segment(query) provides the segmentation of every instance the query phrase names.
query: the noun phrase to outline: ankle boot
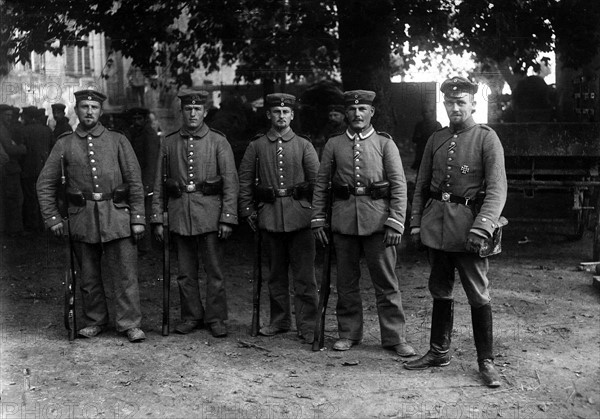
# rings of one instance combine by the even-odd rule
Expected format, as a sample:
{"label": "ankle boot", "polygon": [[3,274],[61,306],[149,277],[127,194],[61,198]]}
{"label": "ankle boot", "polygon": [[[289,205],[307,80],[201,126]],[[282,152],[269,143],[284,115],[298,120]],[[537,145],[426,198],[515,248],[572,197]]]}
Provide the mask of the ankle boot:
{"label": "ankle boot", "polygon": [[431,367],[438,367],[447,366],[450,362],[450,355],[449,353],[453,323],[453,300],[446,300],[434,299],[432,314],[430,345],[429,351],[421,358],[404,364],[405,369],[416,370],[425,369]]}
{"label": "ankle boot", "polygon": [[492,388],[499,387],[501,384],[499,375],[494,366],[493,347],[493,331],[492,312],[490,303],[477,308],[471,307],[471,311],[473,328],[473,332],[477,353],[477,357],[480,374],[485,385]]}

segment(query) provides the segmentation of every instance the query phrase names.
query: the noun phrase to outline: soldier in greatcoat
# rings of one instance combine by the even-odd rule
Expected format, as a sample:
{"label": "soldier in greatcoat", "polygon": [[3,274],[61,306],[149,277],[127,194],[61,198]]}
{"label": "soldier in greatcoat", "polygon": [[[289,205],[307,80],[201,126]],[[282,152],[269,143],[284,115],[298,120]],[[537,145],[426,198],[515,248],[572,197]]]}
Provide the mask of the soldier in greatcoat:
{"label": "soldier in greatcoat", "polygon": [[272,125],[267,133],[257,135],[248,146],[240,165],[240,215],[248,221],[253,229],[259,228],[269,250],[269,272],[268,283],[270,299],[270,324],[259,329],[259,334],[269,336],[289,331],[292,321],[288,271],[290,267],[293,279],[295,320],[298,335],[304,343],[314,342],[314,330],[317,307],[317,290],[314,267],[315,253],[315,242],[310,229],[312,191],[319,165],[317,153],[308,139],[295,133],[290,126],[294,116],[295,96],[279,93],[266,96],[267,117]]}
{"label": "soldier in greatcoat", "polygon": [[490,387],[500,386],[499,376],[494,367],[492,313],[490,301],[487,258],[478,254],[486,239],[490,238],[497,227],[507,194],[507,183],[502,145],[496,133],[488,126],[475,123],[472,116],[475,105],[474,95],[477,91],[477,85],[462,77],[454,77],[443,82],[440,89],[444,96],[444,105],[450,121],[450,125],[433,133],[426,145],[417,180],[415,193],[412,205],[411,228],[411,237],[417,245],[422,244],[427,247],[431,271],[429,279],[429,289],[433,299],[430,345],[430,349],[422,358],[405,364],[406,369],[425,369],[430,367],[447,366],[450,362],[450,345],[454,314],[453,293],[455,274],[457,270],[471,308],[473,332],[480,374],[485,384]]}
{"label": "soldier in greatcoat", "polygon": [[406,340],[405,316],[402,304],[398,278],[395,272],[397,249],[403,233],[407,200],[407,189],[405,176],[398,148],[389,134],[376,131],[370,122],[375,110],[373,106],[375,92],[363,90],[345,91],[346,116],[349,126],[344,133],[330,138],[324,147],[313,200],[312,226],[315,238],[322,242],[328,241],[324,228],[326,217],[327,186],[330,179],[331,164],[335,165],[332,182],[334,195],[331,224],[337,263],[337,282],[338,300],[336,310],[339,338],[333,346],[334,350],[344,351],[360,343],[363,337],[363,311],[359,285],[360,275],[359,260],[363,249],[375,291],[382,346],[401,356],[411,356],[416,353]]}
{"label": "soldier in greatcoat", "polygon": [[[181,304],[181,321],[175,328],[176,333],[185,334],[207,325],[214,337],[224,337],[228,334],[225,322],[228,317],[225,279],[222,271],[223,259],[223,241],[230,237],[234,226],[238,224],[237,207],[239,183],[232,149],[224,134],[208,127],[204,122],[207,110],[208,91],[185,90],[179,95],[183,125],[179,130],[166,136],[162,144],[158,159],[154,189],[151,221],[157,240],[163,241],[163,213],[165,201],[164,193],[168,193],[169,230],[174,236],[178,254],[179,272],[178,280]],[[206,274],[206,310],[202,303],[198,279],[199,254]],[[163,169],[169,177],[165,188],[162,184]],[[168,160],[168,167],[163,167],[163,155]]]}
{"label": "soldier in greatcoat", "polygon": [[87,326],[77,332],[80,337],[93,338],[103,331],[108,323],[109,312],[102,278],[103,268],[108,271],[105,277],[113,281],[116,331],[127,335],[130,342],[138,342],[146,339],[141,327],[142,318],[139,295],[136,241],[142,237],[145,231],[144,200],[140,169],[131,145],[124,135],[106,129],[99,121],[106,95],[93,90],[83,90],[74,93],[76,102],[75,109],[79,122],[75,132],[62,134],[53,148],[37,180],[37,191],[41,212],[46,224],[55,236],[62,237],[66,230],[57,205],[56,197],[63,172],[66,176],[69,228],[81,274],[79,280],[82,297],[83,316]]}

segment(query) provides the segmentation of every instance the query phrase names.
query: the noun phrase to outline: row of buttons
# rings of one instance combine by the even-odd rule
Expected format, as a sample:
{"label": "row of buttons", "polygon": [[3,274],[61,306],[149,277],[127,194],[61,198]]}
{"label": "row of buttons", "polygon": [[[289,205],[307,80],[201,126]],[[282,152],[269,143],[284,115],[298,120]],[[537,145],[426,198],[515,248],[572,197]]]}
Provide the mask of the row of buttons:
{"label": "row of buttons", "polygon": [[194,178],[193,168],[194,158],[193,159],[194,154],[193,147],[194,149],[194,145],[193,143],[194,137],[190,136],[188,142],[188,164],[189,162],[188,171],[188,182],[191,186],[195,183],[193,178]]}
{"label": "row of buttons", "polygon": [[95,152],[93,149],[94,144],[92,135],[87,137],[88,143],[88,153],[89,161],[91,165],[92,174],[94,185],[94,192],[101,192],[98,190],[100,187],[98,183],[97,167],[95,166],[96,162]]}

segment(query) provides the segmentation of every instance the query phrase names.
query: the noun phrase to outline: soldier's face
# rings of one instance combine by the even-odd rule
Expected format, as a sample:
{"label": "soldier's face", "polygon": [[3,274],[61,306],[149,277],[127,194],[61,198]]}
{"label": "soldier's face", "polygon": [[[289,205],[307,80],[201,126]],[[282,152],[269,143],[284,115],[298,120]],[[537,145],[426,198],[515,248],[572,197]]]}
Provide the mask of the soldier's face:
{"label": "soldier's face", "polygon": [[13,115],[12,111],[8,110],[6,111],[0,112],[0,119],[3,123],[7,125],[11,123]]}
{"label": "soldier's face", "polygon": [[81,124],[84,128],[89,129],[93,128],[98,122],[102,113],[102,107],[100,103],[96,101],[86,100],[82,100],[75,106],[75,111],[79,120]]}
{"label": "soldier's face", "polygon": [[189,104],[182,107],[182,118],[184,127],[190,129],[194,129],[202,126],[205,116],[206,118],[207,111],[203,105]]}
{"label": "soldier's face", "polygon": [[55,121],[58,121],[63,119],[64,117],[65,119],[65,113],[64,111],[56,110],[57,111],[53,111],[53,117]]}
{"label": "soldier's face", "polygon": [[360,132],[369,127],[373,116],[375,111],[373,106],[366,104],[355,104],[347,107],[346,112],[346,116],[351,128],[356,132]]}
{"label": "soldier's face", "polygon": [[453,124],[459,124],[463,123],[470,118],[473,113],[476,102],[474,100],[473,95],[467,93],[463,93],[456,96],[445,96],[444,101],[444,106],[450,121]]}
{"label": "soldier's face", "polygon": [[289,107],[271,107],[267,112],[267,117],[270,121],[273,128],[279,131],[287,129],[290,125],[294,117],[294,111]]}
{"label": "soldier's face", "polygon": [[333,122],[337,124],[341,124],[342,123],[344,119],[344,115],[341,113],[337,111],[330,111],[328,115],[328,119]]}

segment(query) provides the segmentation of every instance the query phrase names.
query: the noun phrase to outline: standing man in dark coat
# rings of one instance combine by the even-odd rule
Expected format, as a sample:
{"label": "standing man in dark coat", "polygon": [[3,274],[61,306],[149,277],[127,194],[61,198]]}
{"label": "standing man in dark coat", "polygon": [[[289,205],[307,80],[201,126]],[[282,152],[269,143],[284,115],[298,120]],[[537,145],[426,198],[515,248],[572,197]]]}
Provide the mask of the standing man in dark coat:
{"label": "standing man in dark coat", "polygon": [[22,112],[24,123],[21,132],[23,142],[27,150],[21,161],[22,168],[21,177],[21,184],[24,198],[23,205],[23,222],[25,230],[36,232],[43,231],[43,224],[36,194],[36,181],[48,157],[53,139],[52,132],[49,127],[43,124],[40,118],[42,116],[40,110],[34,107],[25,107]]}
{"label": "standing man in dark coat", "polygon": [[[167,189],[170,233],[174,233],[178,253],[179,273],[178,282],[180,293],[182,322],[176,326],[175,331],[184,335],[207,324],[214,337],[226,337],[227,329],[224,321],[228,319],[225,280],[222,272],[223,254],[222,241],[230,237],[234,225],[238,225],[237,214],[237,204],[239,185],[232,148],[223,134],[208,127],[204,122],[208,91],[184,91],[179,95],[183,124],[182,128],[166,137],[163,142],[157,166],[152,207],[152,222],[156,240],[163,241],[163,229],[164,189],[162,184],[163,162],[162,156],[166,154],[169,165],[167,171],[169,178]],[[207,275],[206,313],[202,304],[198,282],[199,252]]]}
{"label": "standing man in dark coat", "polygon": [[[450,344],[453,325],[453,288],[457,269],[471,308],[473,331],[480,373],[485,384],[490,387],[500,386],[499,376],[494,367],[492,317],[487,274],[489,265],[487,258],[479,256],[479,250],[486,239],[490,238],[497,225],[506,200],[507,188],[503,149],[498,136],[491,128],[474,122],[472,115],[475,106],[474,95],[477,91],[477,85],[462,77],[454,77],[445,81],[440,89],[444,95],[444,103],[451,125],[435,132],[427,143],[419,172],[412,206],[411,235],[417,246],[421,243],[428,247],[431,272],[429,279],[429,289],[433,298],[430,349],[422,358],[405,364],[406,369],[423,369],[448,365],[450,361]],[[485,192],[484,202],[478,202],[478,192]]]}
{"label": "standing man in dark coat", "polygon": [[[151,214],[151,208],[157,161],[160,149],[160,140],[157,133],[152,127],[148,118],[149,110],[145,108],[131,108],[128,113],[130,118],[130,126],[128,135],[137,158],[140,165],[142,176],[142,181],[144,188],[146,215],[149,218]],[[150,250],[150,234],[138,243],[138,249],[142,254]],[[148,218],[147,222],[151,222]]]}
{"label": "standing man in dark coat", "polygon": [[72,132],[72,128],[69,123],[69,119],[67,118],[65,112],[66,106],[61,103],[56,103],[51,105],[52,113],[56,124],[53,131],[53,137],[52,148],[57,140],[63,133],[68,132]]}
{"label": "standing man in dark coat", "polygon": [[336,165],[332,181],[335,198],[333,203],[331,225],[337,263],[337,279],[338,301],[336,310],[340,338],[332,348],[343,352],[360,343],[363,337],[363,311],[359,285],[360,275],[359,261],[362,248],[364,252],[376,295],[382,346],[393,351],[400,356],[411,356],[416,353],[406,340],[405,320],[398,280],[395,271],[397,252],[396,248],[400,243],[403,232],[407,202],[407,188],[405,176],[398,148],[389,134],[375,131],[370,121],[376,109],[372,105],[375,95],[373,91],[358,90],[345,92],[346,114],[349,126],[345,133],[330,138],[324,148],[313,200],[312,226],[315,238],[326,244],[328,239],[324,231],[326,216],[327,186],[330,180],[331,163]]}
{"label": "standing man in dark coat", "polygon": [[145,333],[140,329],[142,319],[138,285],[137,252],[135,242],[143,236],[145,228],[143,189],[139,165],[129,141],[124,135],[107,130],[99,121],[106,96],[94,90],[83,90],[74,93],[76,101],[75,110],[80,122],[74,133],[64,133],[56,143],[38,179],[37,190],[42,215],[47,225],[55,236],[62,237],[66,231],[56,203],[56,196],[63,165],[67,181],[67,193],[70,233],[75,245],[75,253],[81,269],[81,288],[83,313],[87,326],[78,331],[80,337],[92,338],[102,332],[108,323],[108,308],[102,280],[101,265],[103,261],[113,283],[117,332],[124,333],[132,343],[145,340]]}
{"label": "standing man in dark coat", "polygon": [[[240,215],[247,219],[253,229],[259,228],[269,248],[269,272],[268,282],[270,297],[270,325],[260,328],[259,333],[267,337],[286,332],[291,328],[291,309],[288,271],[291,266],[294,288],[294,304],[297,334],[306,343],[312,343],[314,339],[314,328],[317,309],[317,290],[314,267],[315,253],[315,243],[310,228],[312,187],[316,179],[319,165],[317,153],[309,140],[294,133],[290,126],[294,116],[295,96],[281,93],[266,95],[267,116],[272,126],[267,133],[256,137],[249,145],[240,165]],[[255,178],[261,182],[255,190]],[[254,209],[254,202],[258,203],[258,214]]]}

